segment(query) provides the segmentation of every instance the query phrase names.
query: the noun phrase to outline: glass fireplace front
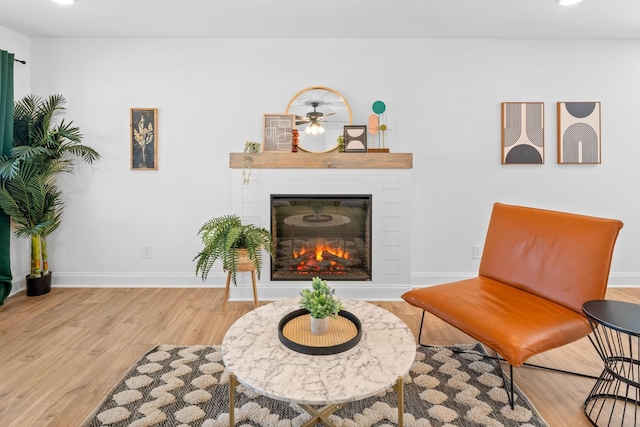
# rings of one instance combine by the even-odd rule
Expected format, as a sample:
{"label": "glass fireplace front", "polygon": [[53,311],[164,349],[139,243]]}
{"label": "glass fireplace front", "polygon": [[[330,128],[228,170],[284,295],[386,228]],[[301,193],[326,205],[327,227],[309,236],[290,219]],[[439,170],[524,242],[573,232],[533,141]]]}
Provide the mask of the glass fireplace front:
{"label": "glass fireplace front", "polygon": [[271,264],[271,280],[275,281],[308,280],[312,277],[318,276],[326,280],[338,280],[367,281],[371,280],[371,195],[271,195],[271,230],[276,248],[276,255]]}

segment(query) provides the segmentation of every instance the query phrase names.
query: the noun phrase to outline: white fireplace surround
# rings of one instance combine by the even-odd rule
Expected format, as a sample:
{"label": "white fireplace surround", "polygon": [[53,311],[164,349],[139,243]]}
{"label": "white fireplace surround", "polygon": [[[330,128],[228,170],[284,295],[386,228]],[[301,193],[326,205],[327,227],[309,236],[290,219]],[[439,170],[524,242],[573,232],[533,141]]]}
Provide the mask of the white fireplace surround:
{"label": "white fireplace surround", "polygon": [[[232,207],[241,217],[244,223],[250,223],[270,229],[271,194],[336,195],[372,194],[372,281],[334,281],[330,283],[337,295],[348,298],[367,300],[398,300],[403,292],[410,290],[410,197],[410,170],[396,169],[253,169],[249,185],[243,185],[241,169],[232,169],[233,183],[239,187],[232,192]],[[271,281],[269,277],[270,265],[269,256],[265,255],[262,276],[258,284],[258,296],[260,300],[275,300],[295,296],[302,290],[310,286],[310,281]],[[230,300],[253,300],[250,274],[238,274],[238,287],[232,287]]]}

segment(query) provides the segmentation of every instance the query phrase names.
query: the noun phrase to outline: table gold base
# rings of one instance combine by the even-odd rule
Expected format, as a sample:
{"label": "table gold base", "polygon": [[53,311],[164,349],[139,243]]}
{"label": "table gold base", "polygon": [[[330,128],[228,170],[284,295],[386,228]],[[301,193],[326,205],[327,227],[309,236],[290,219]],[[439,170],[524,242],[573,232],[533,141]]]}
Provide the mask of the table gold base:
{"label": "table gold base", "polygon": [[329,416],[344,406],[344,404],[329,405],[322,408],[318,410],[310,405],[302,404],[298,404],[301,408],[305,410],[312,418],[302,425],[302,427],[311,427],[316,426],[319,422],[322,426],[329,427],[335,427],[329,420]]}
{"label": "table gold base", "polygon": [[[346,405],[343,404],[328,405],[322,408],[318,409],[306,404],[297,404],[309,414],[312,418],[305,423],[302,427],[312,427],[319,423],[323,426],[328,427],[336,427],[329,420],[329,416]],[[234,413],[235,409],[235,389],[239,384],[234,374],[230,372],[229,377],[229,427],[235,427]],[[391,387],[396,391],[398,398],[398,426],[403,427],[404,401],[404,389],[402,377],[398,377],[397,382]]]}

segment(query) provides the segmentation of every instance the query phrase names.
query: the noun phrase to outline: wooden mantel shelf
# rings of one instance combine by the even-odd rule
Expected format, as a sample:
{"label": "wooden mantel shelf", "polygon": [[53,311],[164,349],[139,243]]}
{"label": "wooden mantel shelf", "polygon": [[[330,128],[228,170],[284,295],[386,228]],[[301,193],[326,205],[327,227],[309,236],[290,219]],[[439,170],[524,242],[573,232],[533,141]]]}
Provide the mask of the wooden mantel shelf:
{"label": "wooden mantel shelf", "polygon": [[[413,153],[349,153],[331,152],[327,153],[283,152],[268,152],[251,155],[253,159],[251,167],[255,169],[284,169],[288,168],[313,169],[411,169],[413,165]],[[245,153],[230,153],[230,168],[242,169]]]}

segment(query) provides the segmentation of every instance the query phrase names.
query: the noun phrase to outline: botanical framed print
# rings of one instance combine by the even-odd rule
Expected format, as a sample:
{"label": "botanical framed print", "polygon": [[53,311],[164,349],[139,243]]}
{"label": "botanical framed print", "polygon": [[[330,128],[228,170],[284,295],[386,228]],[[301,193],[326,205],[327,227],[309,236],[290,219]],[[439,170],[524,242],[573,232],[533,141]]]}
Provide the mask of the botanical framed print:
{"label": "botanical framed print", "polygon": [[557,160],[558,164],[601,164],[601,107],[600,102],[557,102],[558,147]]}
{"label": "botanical framed print", "polygon": [[502,154],[501,159],[502,164],[544,164],[544,102],[503,102],[501,106],[502,114],[502,127],[501,131],[502,139],[501,146]]}
{"label": "botanical framed print", "polygon": [[295,114],[282,114],[264,114],[263,139],[263,151],[291,151],[292,135],[292,131],[295,125]]}
{"label": "botanical framed print", "polygon": [[157,129],[158,127],[157,108],[130,108],[131,167],[132,170],[157,170],[157,154],[158,150]]}
{"label": "botanical framed print", "polygon": [[344,126],[344,152],[367,152],[367,125],[358,125],[354,126],[348,125],[350,126]]}

